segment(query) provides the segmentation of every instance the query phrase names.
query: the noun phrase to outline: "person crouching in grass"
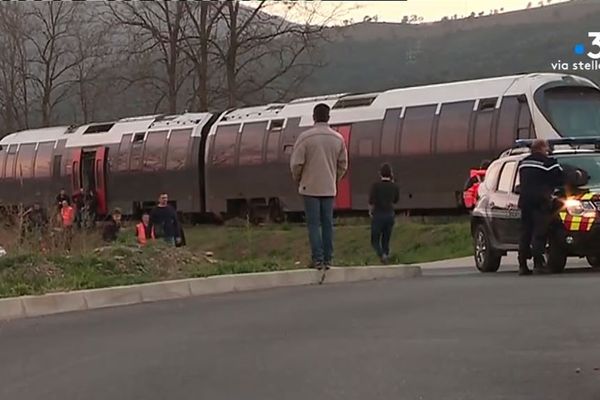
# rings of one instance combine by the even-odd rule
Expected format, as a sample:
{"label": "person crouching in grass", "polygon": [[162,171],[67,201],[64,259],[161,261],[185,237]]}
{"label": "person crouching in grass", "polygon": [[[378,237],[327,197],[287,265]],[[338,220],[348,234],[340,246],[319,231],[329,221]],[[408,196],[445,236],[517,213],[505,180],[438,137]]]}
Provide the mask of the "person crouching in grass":
{"label": "person crouching in grass", "polygon": [[389,260],[390,250],[389,245],[395,221],[395,215],[394,206],[399,200],[399,187],[394,183],[392,170],[390,165],[386,163],[380,167],[380,181],[374,183],[371,187],[369,198],[369,214],[371,218],[371,243],[378,256],[383,264],[387,264]]}
{"label": "person crouching in grass", "polygon": [[102,236],[103,240],[107,243],[111,243],[117,241],[118,237],[121,227],[122,211],[118,208],[117,208],[112,211],[111,218],[104,226]]}

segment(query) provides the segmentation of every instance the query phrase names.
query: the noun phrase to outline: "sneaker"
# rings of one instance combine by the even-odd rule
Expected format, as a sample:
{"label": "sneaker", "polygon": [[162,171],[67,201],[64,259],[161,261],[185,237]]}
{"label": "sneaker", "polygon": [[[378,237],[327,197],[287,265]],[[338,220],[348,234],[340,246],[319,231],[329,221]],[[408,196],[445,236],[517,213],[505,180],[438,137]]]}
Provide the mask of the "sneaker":
{"label": "sneaker", "polygon": [[519,276],[528,276],[532,274],[532,272],[529,268],[525,267],[520,267],[518,272]]}
{"label": "sneaker", "polygon": [[549,273],[546,262],[545,258],[543,256],[538,258],[534,258],[534,273],[537,274],[545,274]]}
{"label": "sneaker", "polygon": [[382,263],[382,264],[387,265],[389,262],[389,255],[384,255],[386,254],[382,255],[380,259]]}
{"label": "sneaker", "polygon": [[325,261],[323,265],[324,265],[325,270],[329,270],[330,269],[332,265],[331,261]]}
{"label": "sneaker", "polygon": [[323,267],[323,263],[319,261],[311,261],[308,266],[309,269],[314,269],[321,270]]}

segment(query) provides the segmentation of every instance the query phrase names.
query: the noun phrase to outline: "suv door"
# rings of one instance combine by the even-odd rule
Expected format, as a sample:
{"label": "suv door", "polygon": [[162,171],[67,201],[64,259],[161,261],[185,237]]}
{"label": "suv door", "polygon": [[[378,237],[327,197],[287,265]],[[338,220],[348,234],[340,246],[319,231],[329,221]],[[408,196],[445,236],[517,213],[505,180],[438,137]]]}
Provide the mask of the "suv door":
{"label": "suv door", "polygon": [[518,199],[516,194],[512,191],[517,171],[517,161],[511,161],[505,162],[501,169],[496,189],[489,205],[491,213],[491,223],[494,234],[502,247],[518,244],[514,237],[514,222],[519,219],[517,203]]}
{"label": "suv door", "polygon": [[510,218],[508,230],[510,237],[508,240],[508,243],[518,245],[520,239],[521,223],[521,211],[518,206],[519,194],[517,194],[517,188],[520,183],[520,177],[518,171],[518,163],[517,165],[517,169],[512,187],[512,190],[510,195],[509,212]]}

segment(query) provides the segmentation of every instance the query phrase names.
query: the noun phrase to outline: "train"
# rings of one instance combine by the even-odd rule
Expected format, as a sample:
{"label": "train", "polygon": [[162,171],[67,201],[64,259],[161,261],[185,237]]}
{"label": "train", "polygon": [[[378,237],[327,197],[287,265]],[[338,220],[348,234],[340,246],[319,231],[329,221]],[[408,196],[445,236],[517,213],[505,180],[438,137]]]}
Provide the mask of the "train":
{"label": "train", "polygon": [[461,210],[463,185],[469,169],[486,159],[492,159],[519,139],[589,136],[600,136],[600,88],[588,79],[568,74],[532,73],[509,76],[395,89],[373,93],[324,95],[259,106],[236,108],[220,112],[185,113],[177,115],[154,115],[124,118],[113,122],[31,129],[10,134],[0,140],[0,206],[8,207],[35,202],[50,204],[61,187],[73,193],[82,187],[95,190],[98,197],[98,215],[105,215],[118,206],[125,214],[133,215],[155,204],[159,192],[167,192],[178,212],[193,216],[212,216],[220,219],[237,216],[279,221],[302,212],[303,204],[289,170],[289,160],[296,138],[313,124],[312,111],[316,104],[325,103],[331,107],[331,127],[342,135],[349,150],[349,170],[339,185],[335,206],[336,213],[367,211],[369,186],[378,178],[378,167],[385,161],[392,165],[402,194],[396,208],[413,212],[428,210]]}

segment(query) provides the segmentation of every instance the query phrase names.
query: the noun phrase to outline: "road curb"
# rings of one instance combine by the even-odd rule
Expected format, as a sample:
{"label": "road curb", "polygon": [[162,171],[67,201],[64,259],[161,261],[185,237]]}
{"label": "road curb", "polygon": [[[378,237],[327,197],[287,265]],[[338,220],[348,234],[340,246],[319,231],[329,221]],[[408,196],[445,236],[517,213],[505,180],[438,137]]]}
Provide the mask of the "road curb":
{"label": "road curb", "polygon": [[[312,270],[294,270],[231,275],[216,276],[115,287],[68,292],[53,293],[37,296],[28,296],[0,299],[0,321],[78,311],[137,304],[215,294],[221,294],[293,286],[315,285],[320,283],[323,272]],[[421,276],[421,267],[412,265],[408,266],[395,266],[349,267],[336,267],[328,271],[323,284],[364,281],[382,279],[407,279]]]}

